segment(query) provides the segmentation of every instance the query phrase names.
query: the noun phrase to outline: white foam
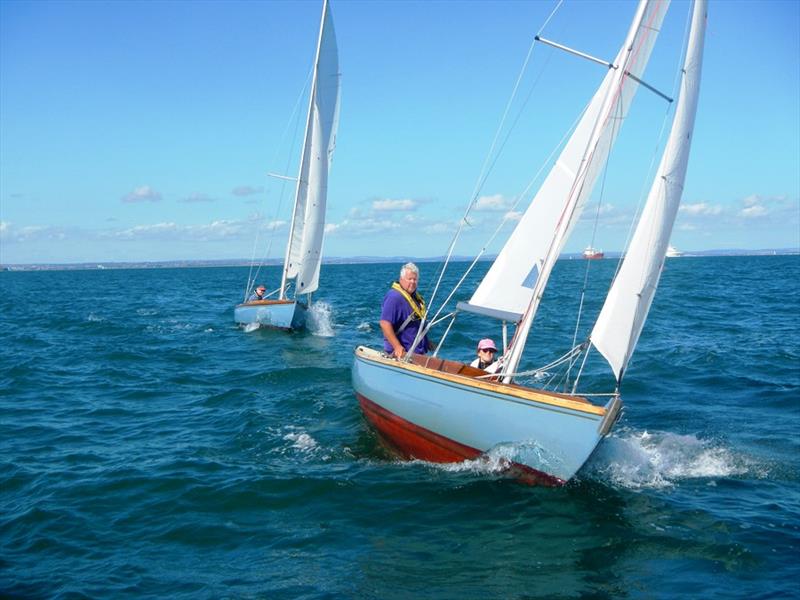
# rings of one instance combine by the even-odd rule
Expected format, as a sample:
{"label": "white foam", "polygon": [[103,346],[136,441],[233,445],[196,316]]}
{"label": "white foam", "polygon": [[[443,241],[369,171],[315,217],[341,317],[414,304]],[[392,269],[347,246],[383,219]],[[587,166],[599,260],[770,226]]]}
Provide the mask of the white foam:
{"label": "white foam", "polygon": [[332,309],[330,305],[324,302],[316,301],[310,308],[307,315],[307,325],[312,334],[323,337],[333,337],[334,333]]}
{"label": "white foam", "polygon": [[299,450],[303,452],[312,452],[318,448],[318,444],[314,438],[307,433],[302,431],[298,432],[292,431],[283,436],[284,440],[292,442],[291,447]]}
{"label": "white foam", "polygon": [[249,323],[245,325],[243,329],[245,333],[249,333],[255,331],[259,329],[259,323],[255,322],[257,323]]}
{"label": "white foam", "polygon": [[94,313],[90,313],[87,318],[87,321],[92,322],[102,322],[106,320],[103,317],[99,316]]}
{"label": "white foam", "polygon": [[357,326],[357,330],[362,331],[371,331],[372,329],[372,324],[368,322],[362,322]]}
{"label": "white foam", "polygon": [[748,471],[748,461],[719,444],[699,439],[692,435],[680,435],[667,432],[623,432],[606,439],[587,465],[586,471],[590,476],[600,478],[625,488],[660,488],[672,486],[681,480],[707,478],[711,479],[737,475]]}

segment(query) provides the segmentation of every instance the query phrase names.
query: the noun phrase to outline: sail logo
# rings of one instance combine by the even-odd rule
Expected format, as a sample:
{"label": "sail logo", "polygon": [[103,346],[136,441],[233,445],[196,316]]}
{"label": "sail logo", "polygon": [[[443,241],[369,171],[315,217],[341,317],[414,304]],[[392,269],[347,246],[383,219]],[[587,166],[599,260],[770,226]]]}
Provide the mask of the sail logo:
{"label": "sail logo", "polygon": [[535,285],[540,273],[538,264],[534,264],[531,270],[523,281],[521,285],[532,290]]}

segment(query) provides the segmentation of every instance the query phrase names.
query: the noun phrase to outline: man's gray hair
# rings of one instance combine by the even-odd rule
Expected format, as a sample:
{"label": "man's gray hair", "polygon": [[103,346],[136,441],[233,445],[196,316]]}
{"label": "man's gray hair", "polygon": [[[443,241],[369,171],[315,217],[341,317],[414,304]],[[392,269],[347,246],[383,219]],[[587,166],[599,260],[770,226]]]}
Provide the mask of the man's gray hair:
{"label": "man's gray hair", "polygon": [[403,277],[404,272],[409,271],[415,273],[419,278],[419,270],[417,266],[413,262],[409,262],[402,266],[400,273],[400,277]]}

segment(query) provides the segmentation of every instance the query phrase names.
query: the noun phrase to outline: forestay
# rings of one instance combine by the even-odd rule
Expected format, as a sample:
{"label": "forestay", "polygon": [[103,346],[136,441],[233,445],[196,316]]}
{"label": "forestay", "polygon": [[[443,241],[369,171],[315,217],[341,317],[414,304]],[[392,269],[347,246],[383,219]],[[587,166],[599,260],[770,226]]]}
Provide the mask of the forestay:
{"label": "forestay", "polygon": [[643,1],[639,5],[625,42],[599,88],[590,102],[558,159],[494,263],[468,303],[459,304],[461,309],[518,321],[529,307],[537,284],[540,296],[550,271],[593,188],[596,179],[606,160],[639,84],[628,75],[640,78],[645,68],[669,3],[665,0]]}
{"label": "forestay", "polygon": [[333,23],[326,0],[324,7],[311,90],[308,116],[295,199],[295,204],[285,262],[282,290],[287,279],[295,279],[296,294],[314,292],[318,287],[324,229],[328,175],[336,136],[340,90],[337,45]]}
{"label": "forestay", "polygon": [[692,22],[683,71],[680,94],[671,132],[655,179],[642,214],[623,262],[589,339],[610,364],[619,382],[637,343],[659,281],[683,189],[692,137],[699,92],[707,8],[705,0],[697,0],[694,5]]}

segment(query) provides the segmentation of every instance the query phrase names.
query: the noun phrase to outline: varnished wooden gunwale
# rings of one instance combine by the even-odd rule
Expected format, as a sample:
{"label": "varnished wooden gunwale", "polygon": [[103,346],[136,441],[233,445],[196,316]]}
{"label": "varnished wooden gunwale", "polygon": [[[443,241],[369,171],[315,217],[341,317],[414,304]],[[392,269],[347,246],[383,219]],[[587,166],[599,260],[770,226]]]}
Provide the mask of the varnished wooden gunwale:
{"label": "varnished wooden gunwale", "polygon": [[[422,355],[416,355],[412,357],[413,362],[406,362],[383,356],[379,352],[363,346],[356,348],[356,355],[365,360],[381,364],[387,367],[402,369],[450,382],[481,389],[490,392],[599,416],[604,418],[606,411],[604,407],[594,405],[584,398],[540,390],[535,390],[514,384],[507,384],[475,379],[477,369],[454,361],[447,361]],[[430,366],[424,366],[425,361],[443,368],[454,369],[457,365],[459,372],[455,373],[439,370]]]}

